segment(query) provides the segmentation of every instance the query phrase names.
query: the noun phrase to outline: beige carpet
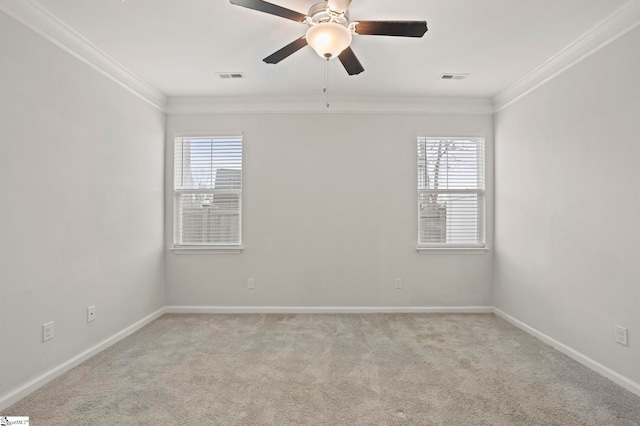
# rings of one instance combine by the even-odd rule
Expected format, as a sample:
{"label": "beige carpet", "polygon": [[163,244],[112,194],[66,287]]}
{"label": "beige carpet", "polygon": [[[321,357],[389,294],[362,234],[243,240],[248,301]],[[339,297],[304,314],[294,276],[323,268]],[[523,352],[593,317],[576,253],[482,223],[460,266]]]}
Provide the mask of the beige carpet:
{"label": "beige carpet", "polygon": [[32,425],[428,425],[640,425],[640,398],[584,367],[494,315],[426,314],[372,314],[368,315],[166,315],[5,410],[4,415],[29,415]]}

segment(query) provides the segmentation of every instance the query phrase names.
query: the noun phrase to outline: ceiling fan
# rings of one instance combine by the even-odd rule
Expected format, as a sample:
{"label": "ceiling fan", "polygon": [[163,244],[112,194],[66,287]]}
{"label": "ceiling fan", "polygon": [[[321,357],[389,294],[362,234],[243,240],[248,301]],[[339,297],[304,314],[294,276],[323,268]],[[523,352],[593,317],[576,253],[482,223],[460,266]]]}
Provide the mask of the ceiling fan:
{"label": "ceiling fan", "polygon": [[230,3],[288,19],[308,25],[308,29],[305,35],[267,57],[262,60],[270,64],[276,64],[309,44],[322,58],[329,60],[337,56],[349,75],[356,75],[365,70],[350,47],[352,34],[363,35],[375,35],[409,37],[422,37],[427,31],[427,21],[358,21],[350,22],[348,8],[352,0],[333,0],[323,1],[312,6],[307,15],[261,0],[230,0]]}

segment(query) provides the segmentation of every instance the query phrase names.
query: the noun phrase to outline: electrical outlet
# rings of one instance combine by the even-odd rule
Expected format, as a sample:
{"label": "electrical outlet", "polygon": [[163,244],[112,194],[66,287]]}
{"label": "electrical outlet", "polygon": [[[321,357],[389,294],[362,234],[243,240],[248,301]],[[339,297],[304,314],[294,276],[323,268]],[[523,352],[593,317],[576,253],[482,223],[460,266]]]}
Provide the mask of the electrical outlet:
{"label": "electrical outlet", "polygon": [[402,289],[402,278],[395,278],[394,283],[394,288],[397,289]]}
{"label": "electrical outlet", "polygon": [[248,281],[248,289],[255,289],[255,279],[251,278],[249,278]]}
{"label": "electrical outlet", "polygon": [[87,307],[87,322],[90,322],[95,320],[96,318],[96,311],[95,313],[96,308],[95,305],[94,305]]}
{"label": "electrical outlet", "polygon": [[45,342],[54,338],[54,322],[52,321],[44,324],[42,329],[43,333],[43,342]]}
{"label": "electrical outlet", "polygon": [[627,328],[618,325],[617,324],[615,328],[616,330],[616,342],[622,345],[627,346],[628,346],[628,332]]}

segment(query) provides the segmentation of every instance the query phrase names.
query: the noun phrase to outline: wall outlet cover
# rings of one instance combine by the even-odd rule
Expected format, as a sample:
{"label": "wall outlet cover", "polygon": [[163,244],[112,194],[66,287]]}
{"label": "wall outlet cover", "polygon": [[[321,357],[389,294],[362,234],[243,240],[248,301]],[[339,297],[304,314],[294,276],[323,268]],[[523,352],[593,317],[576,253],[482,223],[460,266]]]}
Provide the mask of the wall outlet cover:
{"label": "wall outlet cover", "polygon": [[395,278],[394,283],[394,288],[397,289],[401,289],[402,287],[402,278]]}
{"label": "wall outlet cover", "polygon": [[96,318],[96,309],[95,305],[94,305],[87,307],[87,322],[90,322],[95,320]]}
{"label": "wall outlet cover", "polygon": [[627,328],[617,325],[616,326],[616,342],[621,345],[628,346],[628,332]]}
{"label": "wall outlet cover", "polygon": [[44,324],[42,329],[43,331],[43,342],[45,342],[54,338],[54,322],[52,321]]}

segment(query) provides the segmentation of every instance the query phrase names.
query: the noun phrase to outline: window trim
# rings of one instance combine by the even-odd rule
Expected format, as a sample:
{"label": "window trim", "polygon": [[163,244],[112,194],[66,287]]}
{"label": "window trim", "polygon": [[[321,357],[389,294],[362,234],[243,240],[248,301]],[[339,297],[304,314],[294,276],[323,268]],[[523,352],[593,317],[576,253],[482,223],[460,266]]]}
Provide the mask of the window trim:
{"label": "window trim", "polygon": [[485,246],[483,247],[417,247],[416,250],[418,254],[423,255],[437,254],[446,255],[457,255],[461,254],[470,255],[481,255],[485,254],[491,250]]}
{"label": "window trim", "polygon": [[185,245],[183,246],[175,246],[169,249],[172,253],[176,255],[210,254],[238,254],[243,252],[245,246],[215,246],[211,245],[203,246],[189,246]]}
{"label": "window trim", "polygon": [[[211,132],[174,132],[173,138],[172,163],[171,179],[172,185],[172,199],[171,242],[170,251],[175,255],[212,254],[239,254],[243,252],[244,248],[244,235],[243,230],[244,226],[243,203],[244,171],[244,133],[241,131],[231,131],[225,132],[213,131]],[[178,139],[187,138],[220,138],[227,137],[240,138],[242,153],[241,161],[242,185],[240,189],[207,189],[203,190],[187,189],[176,189],[175,163],[176,159],[176,147]],[[229,244],[178,244],[175,242],[176,222],[176,196],[180,194],[189,193],[205,193],[203,192],[220,193],[239,193],[239,219],[240,223],[239,230],[239,244]]]}
{"label": "window trim", "polygon": [[[420,139],[436,139],[469,140],[476,139],[482,141],[482,188],[464,189],[439,189],[435,190],[421,189],[416,189],[416,236],[417,238],[416,249],[417,254],[441,254],[445,255],[458,254],[466,254],[481,255],[490,251],[487,242],[488,235],[487,210],[487,139],[485,134],[481,133],[455,134],[457,135],[437,133],[429,133],[419,132],[416,136],[415,142],[420,144]],[[478,211],[478,223],[480,227],[481,242],[464,244],[465,243],[442,243],[420,244],[419,240],[420,220],[420,193],[465,194],[476,194],[483,199],[483,208]],[[418,157],[416,157],[416,177],[418,174]]]}

